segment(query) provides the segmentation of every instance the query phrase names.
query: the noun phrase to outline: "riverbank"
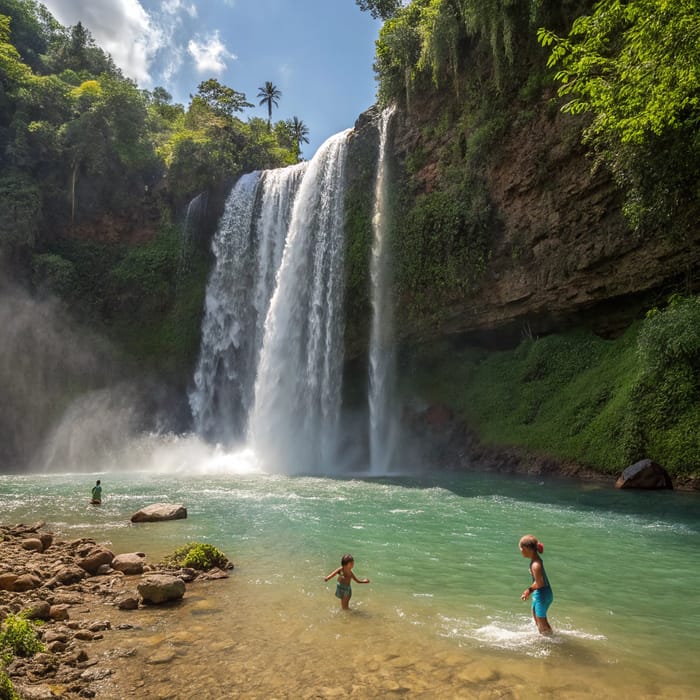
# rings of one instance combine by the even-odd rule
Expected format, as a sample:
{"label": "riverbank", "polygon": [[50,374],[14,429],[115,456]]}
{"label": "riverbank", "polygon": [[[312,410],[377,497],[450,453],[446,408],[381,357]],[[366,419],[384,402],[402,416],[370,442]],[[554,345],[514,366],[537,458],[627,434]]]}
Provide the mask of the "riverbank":
{"label": "riverbank", "polygon": [[[0,525],[0,622],[29,620],[30,626],[22,626],[21,636],[31,644],[22,644],[7,664],[6,671],[21,699],[38,700],[59,697],[67,699],[105,697],[101,686],[115,674],[119,659],[134,657],[137,648],[120,648],[118,638],[127,630],[138,628],[142,622],[137,613],[141,604],[136,584],[143,579],[99,562],[113,554],[89,537],[64,542],[45,530],[43,521],[32,525]],[[192,569],[169,570],[163,565],[152,563],[139,566],[139,573],[169,573],[186,583],[228,577],[223,571],[199,572]],[[94,652],[100,643],[113,651],[108,654]],[[176,606],[176,602],[165,606],[165,611]],[[132,558],[146,559],[143,552]]]}
{"label": "riverbank", "polygon": [[[483,442],[474,430],[457,418],[451,408],[443,404],[434,404],[417,411],[413,411],[404,417],[406,429],[411,433],[411,444],[416,446],[424,463],[434,464],[444,471],[466,472],[470,471],[532,476],[571,478],[587,482],[595,482],[613,488],[619,475],[600,472],[590,466],[571,459],[565,460],[546,454],[534,452],[517,446],[489,445]],[[675,490],[700,493],[700,475],[670,476]]]}

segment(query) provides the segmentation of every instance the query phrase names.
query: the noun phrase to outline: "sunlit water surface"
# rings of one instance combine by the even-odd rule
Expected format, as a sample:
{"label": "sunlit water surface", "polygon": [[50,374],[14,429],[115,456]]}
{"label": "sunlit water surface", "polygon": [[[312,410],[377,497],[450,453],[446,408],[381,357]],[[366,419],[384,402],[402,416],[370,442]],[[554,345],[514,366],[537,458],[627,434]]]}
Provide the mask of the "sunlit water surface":
{"label": "sunlit water surface", "polygon": [[[208,541],[223,550],[237,565],[228,580],[190,585],[181,606],[115,613],[137,629],[115,631],[93,646],[93,654],[108,654],[115,675],[103,681],[99,697],[212,698],[334,697],[515,698],[700,698],[700,593],[700,503],[696,494],[621,492],[601,485],[478,474],[411,476],[371,479],[256,474],[248,456],[220,457],[191,466],[186,473],[125,472],[92,474],[0,476],[0,509],[3,523],[44,521],[61,539],[92,537],[117,552],[144,551],[153,562],[186,541]],[[530,582],[527,564],[518,551],[518,537],[531,531],[545,543],[544,562],[556,596],[549,617],[556,635],[540,639],[520,593]],[[354,585],[350,612],[341,611],[332,583],[322,581],[347,551],[355,555],[355,574],[372,579],[370,585]],[[129,516],[141,506],[160,501],[183,503],[189,511],[187,520],[131,525]],[[87,505],[94,478],[102,478],[104,499],[101,508]]]}

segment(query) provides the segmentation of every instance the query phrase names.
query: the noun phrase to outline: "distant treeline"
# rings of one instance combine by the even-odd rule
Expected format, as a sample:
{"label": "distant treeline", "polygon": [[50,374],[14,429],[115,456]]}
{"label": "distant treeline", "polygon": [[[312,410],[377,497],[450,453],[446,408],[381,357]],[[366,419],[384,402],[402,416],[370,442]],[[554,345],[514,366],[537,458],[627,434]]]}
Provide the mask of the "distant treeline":
{"label": "distant treeline", "polygon": [[164,219],[198,193],[249,170],[282,166],[298,161],[299,145],[291,120],[274,123],[258,118],[243,119],[238,115],[250,105],[243,94],[212,79],[201,82],[187,107],[173,103],[166,89],[141,90],[119,70],[81,23],[65,29],[36,0],[0,0],[0,259],[18,269],[30,270],[33,254],[51,252],[53,240],[68,229],[132,210],[155,189],[167,189],[167,196],[158,200]]}

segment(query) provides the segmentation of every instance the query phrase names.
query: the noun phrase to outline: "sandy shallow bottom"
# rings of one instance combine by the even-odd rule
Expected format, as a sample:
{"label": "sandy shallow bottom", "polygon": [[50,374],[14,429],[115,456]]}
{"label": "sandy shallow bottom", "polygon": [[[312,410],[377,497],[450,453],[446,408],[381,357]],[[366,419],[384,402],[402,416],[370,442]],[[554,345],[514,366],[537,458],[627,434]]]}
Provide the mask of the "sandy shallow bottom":
{"label": "sandy shallow bottom", "polygon": [[[668,677],[663,668],[634,668],[599,658],[584,641],[558,636],[546,641],[533,634],[532,647],[543,652],[542,656],[516,655],[509,651],[464,644],[428,633],[424,628],[406,622],[389,611],[376,611],[358,600],[353,610],[342,612],[328,593],[309,592],[303,600],[291,603],[274,587],[234,576],[227,580],[194,584],[188,590],[183,602],[174,607],[156,607],[130,611],[115,611],[111,621],[113,629],[91,645],[92,656],[114,672],[95,685],[99,698],[147,697],[160,699],[281,698],[330,698],[348,696],[355,698],[650,698],[697,699],[699,689],[683,679]],[[123,622],[135,626],[130,629],[118,629]]]}

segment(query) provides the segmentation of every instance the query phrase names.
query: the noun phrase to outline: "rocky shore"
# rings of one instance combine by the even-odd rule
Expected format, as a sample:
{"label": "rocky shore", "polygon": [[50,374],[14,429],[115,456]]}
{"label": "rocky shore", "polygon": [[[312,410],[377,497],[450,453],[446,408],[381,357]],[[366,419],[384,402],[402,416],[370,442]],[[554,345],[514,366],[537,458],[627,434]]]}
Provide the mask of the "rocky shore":
{"label": "rocky shore", "polygon": [[[186,586],[198,581],[228,578],[228,572],[218,568],[202,571],[191,568],[173,568],[163,564],[147,564],[145,553],[137,552],[117,555],[88,537],[63,542],[44,530],[44,522],[31,525],[0,525],[0,625],[13,616],[30,620],[43,649],[30,655],[13,654],[5,668],[18,696],[24,700],[45,700],[58,697],[67,699],[99,697],[98,683],[111,675],[110,656],[91,654],[91,644],[123,629],[133,628],[124,611],[165,603],[175,606],[184,594]],[[223,568],[234,568],[230,562]]]}

